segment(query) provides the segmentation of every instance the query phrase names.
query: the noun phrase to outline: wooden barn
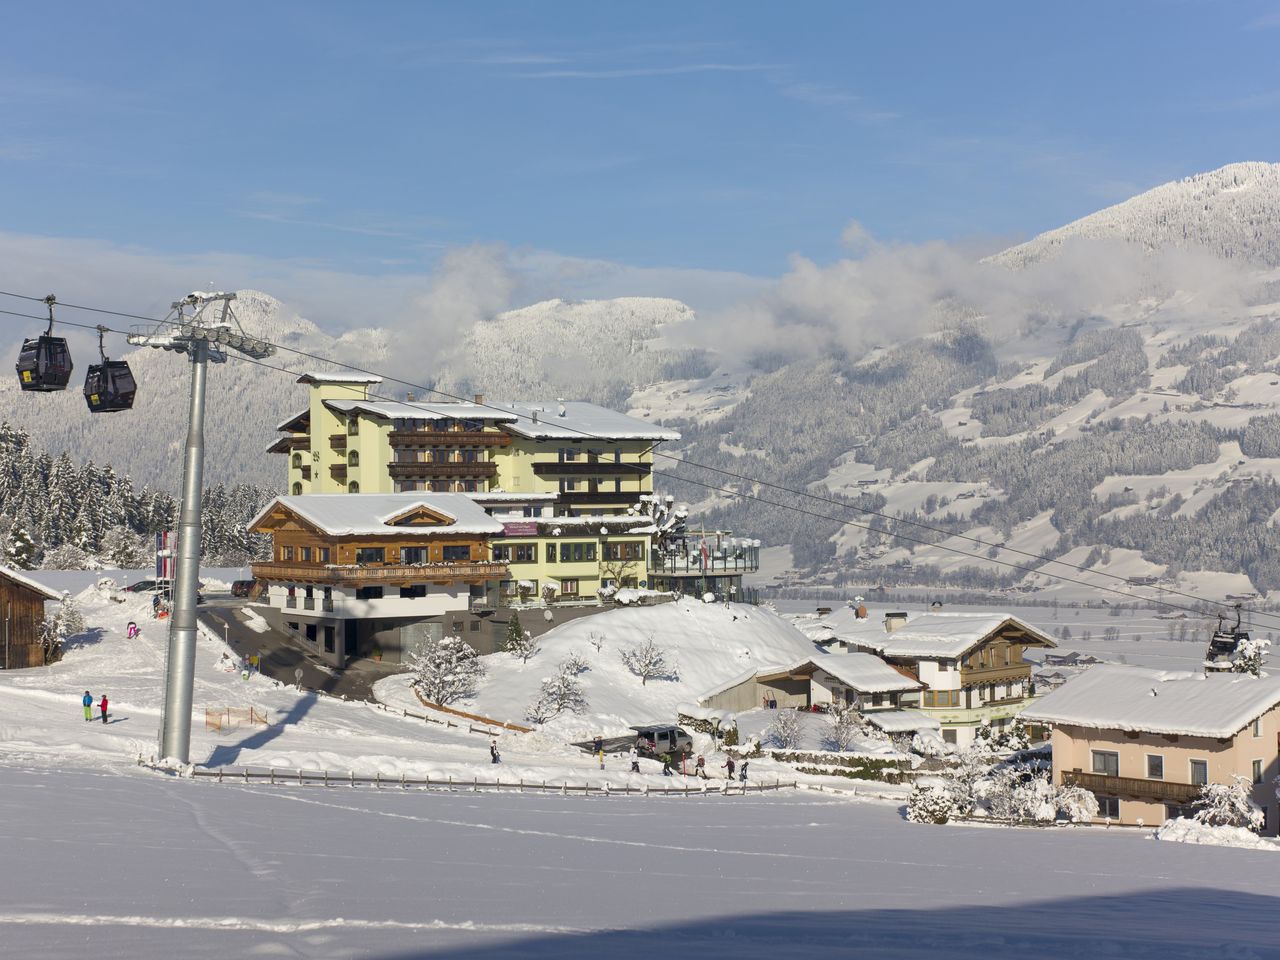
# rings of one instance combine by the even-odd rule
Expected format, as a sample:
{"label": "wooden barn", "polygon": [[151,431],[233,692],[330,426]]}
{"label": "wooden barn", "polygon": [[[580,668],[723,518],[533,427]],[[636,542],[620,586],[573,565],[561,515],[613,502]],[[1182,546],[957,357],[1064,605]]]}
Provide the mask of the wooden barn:
{"label": "wooden barn", "polygon": [[4,633],[0,640],[0,668],[13,669],[41,666],[46,662],[40,638],[40,625],[44,618],[46,601],[63,599],[60,594],[45,587],[16,570],[0,566],[0,614],[3,618]]}

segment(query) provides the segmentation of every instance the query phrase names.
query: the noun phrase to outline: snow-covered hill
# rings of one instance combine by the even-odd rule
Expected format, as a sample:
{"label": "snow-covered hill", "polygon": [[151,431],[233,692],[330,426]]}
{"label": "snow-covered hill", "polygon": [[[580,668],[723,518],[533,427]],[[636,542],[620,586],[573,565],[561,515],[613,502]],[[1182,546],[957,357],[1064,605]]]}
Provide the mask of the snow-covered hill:
{"label": "snow-covered hill", "polygon": [[1150,249],[1196,245],[1207,248],[1222,258],[1240,259],[1270,266],[1280,266],[1280,164],[1261,162],[1241,162],[1160,186],[999,253],[991,260],[1010,266],[1022,266],[1052,257],[1071,239],[1120,240]]}

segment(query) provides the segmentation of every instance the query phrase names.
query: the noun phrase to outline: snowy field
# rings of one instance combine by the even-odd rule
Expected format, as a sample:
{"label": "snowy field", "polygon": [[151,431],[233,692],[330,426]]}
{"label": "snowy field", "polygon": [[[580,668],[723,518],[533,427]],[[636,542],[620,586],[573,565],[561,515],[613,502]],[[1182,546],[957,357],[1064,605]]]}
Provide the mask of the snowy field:
{"label": "snowy field", "polygon": [[[230,784],[180,778],[137,766],[135,757],[155,752],[166,628],[149,619],[147,598],[87,593],[80,600],[91,630],[54,666],[0,675],[0,958],[307,957],[696,957],[760,952],[775,957],[978,957],[1280,958],[1280,926],[1271,918],[1274,853],[1155,841],[1152,830],[1024,829],[907,824],[896,799],[803,790],[745,796],[602,797]],[[226,671],[221,640],[203,635],[198,644],[192,759],[200,767],[352,770],[369,774],[664,786],[654,761],[634,775],[613,757],[605,769],[563,740],[591,724],[622,721],[647,701],[661,714],[710,681],[795,653],[799,632],[764,610],[671,604],[572,622],[544,639],[544,650],[526,665],[504,654],[490,659],[491,681],[469,707],[518,710],[544,673],[567,652],[588,652],[594,663],[583,679],[599,713],[531,735],[502,734],[503,764],[489,765],[487,737],[408,719],[375,705],[345,702]],[[1044,626],[1067,623],[1075,634],[1117,623],[1126,628],[1113,643],[1134,661],[1192,653],[1191,644],[1147,639],[1161,622],[1060,609]],[[621,666],[618,649],[656,632],[674,649],[680,680],[652,680],[644,687]],[[256,707],[269,723],[218,732],[202,723],[206,706]],[[111,696],[111,723],[84,722],[78,701],[85,689]],[[752,762],[753,778],[816,781],[762,758]],[[587,644],[593,627],[607,637],[601,652]],[[138,640],[124,638],[129,619],[143,626]]]}
{"label": "snowy field", "polygon": [[1018,830],[906,824],[895,807],[800,794],[724,799],[600,799],[424,793],[352,788],[247,788],[131,773],[0,766],[0,831],[7,869],[0,871],[0,955],[41,958],[406,957],[609,958],[736,956],[911,958],[1264,958],[1280,956],[1279,900],[1259,893],[1273,886],[1275,865],[1270,854],[1155,842],[1148,831]]}

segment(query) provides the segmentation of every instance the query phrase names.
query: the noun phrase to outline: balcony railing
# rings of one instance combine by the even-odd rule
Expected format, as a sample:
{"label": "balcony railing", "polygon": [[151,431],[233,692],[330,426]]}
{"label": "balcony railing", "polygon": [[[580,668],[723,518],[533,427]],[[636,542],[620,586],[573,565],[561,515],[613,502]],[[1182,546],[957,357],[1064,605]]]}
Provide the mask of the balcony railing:
{"label": "balcony railing", "polygon": [[451,445],[456,446],[508,446],[511,442],[511,436],[503,432],[457,431],[393,431],[388,434],[389,443],[393,446]]}
{"label": "balcony railing", "polygon": [[322,610],[325,612],[334,612],[334,601],[331,599],[322,599]]}
{"label": "balcony railing", "polygon": [[346,479],[347,473],[347,464],[332,464],[329,469],[330,474],[333,479],[341,481]]}
{"label": "balcony railing", "polygon": [[390,477],[398,479],[407,478],[492,477],[497,475],[497,463],[490,461],[479,461],[475,462],[393,462],[388,465]]}
{"label": "balcony railing", "polygon": [[348,443],[348,435],[345,433],[337,433],[329,435],[329,440],[330,448],[336,451],[346,451]]}
{"label": "balcony railing", "polygon": [[300,467],[301,477],[302,479],[307,481],[311,480],[312,473],[312,469],[310,465]]}
{"label": "balcony railing", "polygon": [[1202,787],[1198,785],[1158,780],[1113,776],[1073,770],[1062,772],[1063,784],[1079,786],[1096,794],[1154,800],[1162,802],[1187,803],[1196,800],[1200,795]]}
{"label": "balcony railing", "polygon": [[315,610],[315,597],[303,597],[303,609],[310,610]]}
{"label": "balcony railing", "polygon": [[[349,582],[353,583],[395,581],[414,582],[435,581],[511,579],[507,564],[485,561],[450,563],[414,564],[304,566],[286,563],[268,562],[252,564],[252,573],[255,578],[278,582]],[[296,598],[288,598],[287,606],[296,606]]]}
{"label": "balcony railing", "polygon": [[296,608],[298,604],[297,603],[297,596],[286,596],[285,601],[285,608]]}
{"label": "balcony railing", "polygon": [[609,504],[638,503],[643,491],[636,490],[632,491],[615,491],[611,492],[599,491],[565,491],[558,493],[558,498],[561,503],[568,504]]}
{"label": "balcony railing", "polygon": [[535,462],[532,466],[533,472],[539,476],[580,475],[611,476],[615,475],[628,476],[648,476],[651,471],[651,464],[634,462],[608,462],[575,461],[571,462]]}
{"label": "balcony railing", "polygon": [[759,561],[758,551],[755,547],[746,550],[727,554],[712,552],[704,565],[700,553],[695,552],[685,555],[665,556],[651,554],[648,566],[648,573],[673,576],[692,576],[749,573],[758,571]]}

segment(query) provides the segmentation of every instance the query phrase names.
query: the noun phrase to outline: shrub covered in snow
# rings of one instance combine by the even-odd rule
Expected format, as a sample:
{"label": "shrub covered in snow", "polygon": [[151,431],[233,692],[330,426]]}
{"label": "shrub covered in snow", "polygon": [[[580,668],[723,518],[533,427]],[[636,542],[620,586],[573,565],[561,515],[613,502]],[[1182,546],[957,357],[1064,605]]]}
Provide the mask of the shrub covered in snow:
{"label": "shrub covered in snow", "polygon": [[672,670],[668,664],[666,651],[658,645],[651,633],[644,643],[636,647],[621,651],[620,655],[625,666],[634,675],[641,679],[642,685],[646,685],[648,679],[671,676]]}
{"label": "shrub covered in snow", "polygon": [[1195,805],[1197,809],[1194,820],[1209,826],[1243,827],[1256,830],[1261,828],[1264,822],[1263,810],[1251,799],[1248,779],[1242,776],[1233,775],[1232,784],[1210,783],[1203,787]]}
{"label": "shrub covered in snow", "polygon": [[1238,646],[1232,668],[1233,672],[1260,676],[1270,641],[1259,636],[1252,636],[1247,640],[1242,641]]}
{"label": "shrub covered in snow", "polygon": [[1280,850],[1275,844],[1262,838],[1247,828],[1235,826],[1210,826],[1193,819],[1177,818],[1166,821],[1156,832],[1156,838],[1160,840],[1199,844],[1226,846],[1273,851]]}
{"label": "shrub covered in snow", "polygon": [[864,726],[864,722],[858,712],[852,709],[833,710],[828,716],[829,727],[826,738],[832,748],[841,752],[845,751],[862,730]]}
{"label": "shrub covered in snow", "polygon": [[559,669],[561,673],[567,673],[574,676],[584,673],[590,669],[590,665],[584,657],[576,651],[569,653],[561,663]]}
{"label": "shrub covered in snow", "polygon": [[443,706],[474,694],[486,674],[476,652],[458,636],[446,636],[438,640],[428,637],[421,651],[410,655],[410,666],[415,675],[414,686],[430,702]]}
{"label": "shrub covered in snow", "polygon": [[1067,786],[1058,788],[1057,804],[1059,811],[1073,823],[1089,823],[1098,816],[1099,808],[1096,796],[1090,791],[1078,786]]}
{"label": "shrub covered in snow", "polygon": [[537,723],[544,723],[563,712],[582,713],[586,711],[588,705],[581,683],[576,679],[576,675],[562,664],[558,674],[544,680],[537,696],[526,712],[527,718]]}
{"label": "shrub covered in snow", "polygon": [[63,645],[67,639],[86,630],[84,619],[78,606],[68,593],[64,592],[62,600],[52,613],[46,615],[39,628],[39,635],[46,664],[60,659]]}
{"label": "shrub covered in snow", "polygon": [[951,791],[945,786],[930,784],[916,784],[908,798],[907,807],[907,819],[912,822],[920,823],[945,824],[956,815],[955,803]]}
{"label": "shrub covered in snow", "polygon": [[798,746],[801,740],[803,724],[801,715],[795,710],[784,709],[776,711],[777,715],[767,730],[767,734],[773,743],[783,749],[792,749]]}

